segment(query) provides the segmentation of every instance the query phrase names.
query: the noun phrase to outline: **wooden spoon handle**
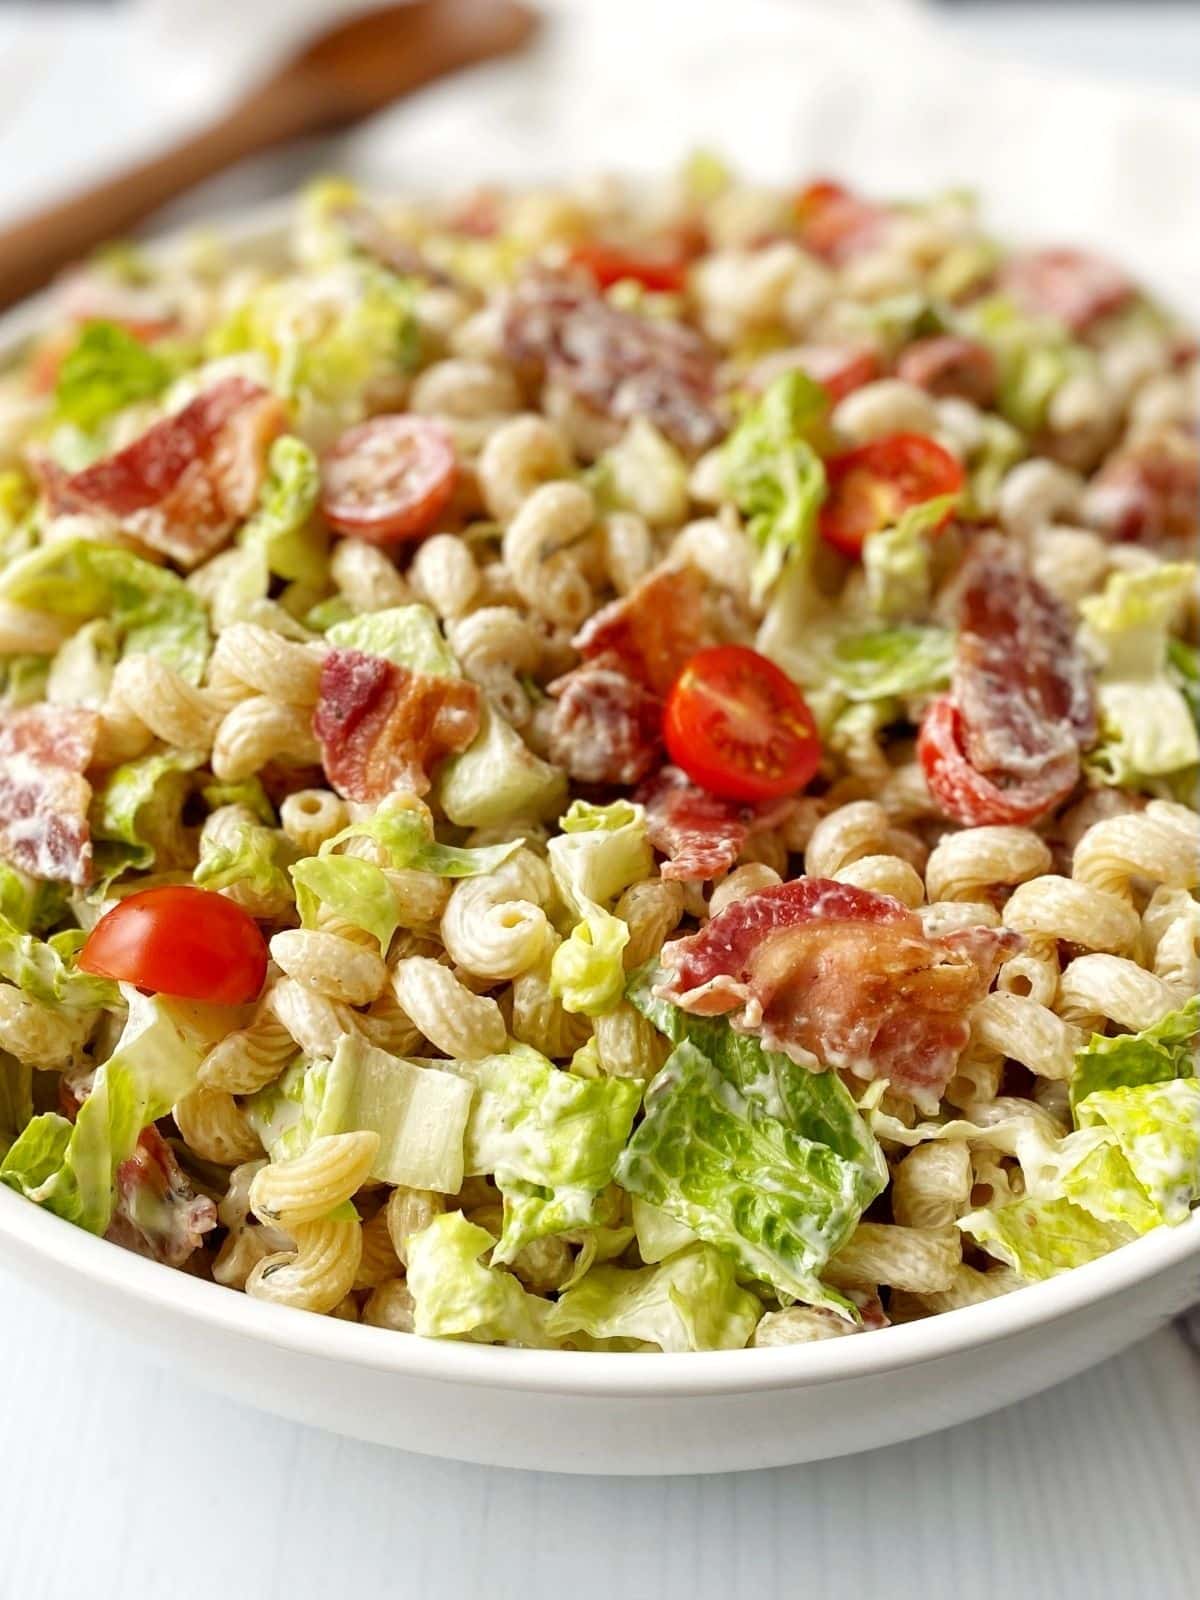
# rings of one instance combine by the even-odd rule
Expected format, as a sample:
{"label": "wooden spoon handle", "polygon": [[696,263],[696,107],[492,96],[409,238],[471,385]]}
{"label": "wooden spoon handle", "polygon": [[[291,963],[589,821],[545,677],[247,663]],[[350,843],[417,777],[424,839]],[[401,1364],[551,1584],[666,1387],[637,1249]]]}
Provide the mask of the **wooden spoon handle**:
{"label": "wooden spoon handle", "polygon": [[234,106],[227,115],[155,156],[118,173],[65,200],[41,210],[0,231],[0,307],[7,306],[35,291],[66,265],[86,255],[102,243],[136,228],[154,211],[198,183],[246,157],[292,137],[307,125],[312,105],[290,90],[291,79],[271,85],[267,91]]}

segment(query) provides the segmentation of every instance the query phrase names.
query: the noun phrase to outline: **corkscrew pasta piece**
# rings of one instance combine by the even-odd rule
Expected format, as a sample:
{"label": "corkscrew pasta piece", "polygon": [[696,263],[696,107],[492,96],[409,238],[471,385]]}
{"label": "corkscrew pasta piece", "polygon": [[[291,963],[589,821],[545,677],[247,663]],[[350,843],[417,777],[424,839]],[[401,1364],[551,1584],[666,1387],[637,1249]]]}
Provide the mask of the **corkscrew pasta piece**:
{"label": "corkscrew pasta piece", "polygon": [[592,496],[579,484],[566,482],[543,484],[524,501],[505,530],[502,556],[522,601],[537,614],[552,622],[577,627],[592,609],[592,591],[582,569],[584,541],[589,537],[596,517]]}
{"label": "corkscrew pasta piece", "polygon": [[552,931],[545,909],[555,901],[554,883],[548,865],[529,850],[522,850],[488,875],[458,882],[451,893],[440,923],[441,940],[452,959],[469,973],[492,982],[510,979],[538,964],[544,956]]}
{"label": "corkscrew pasta piece", "polygon": [[221,719],[212,748],[213,773],[223,782],[236,783],[254,776],[277,758],[292,765],[310,765],[320,762],[320,747],[313,733],[311,713],[308,707],[274,700],[264,695],[255,694],[237,703]]}
{"label": "corkscrew pasta piece", "polygon": [[316,854],[320,847],[342,830],[349,823],[349,811],[345,802],[330,790],[310,788],[297,791],[283,798],[279,808],[280,825],[285,835],[303,855]]}
{"label": "corkscrew pasta piece", "polygon": [[975,901],[987,899],[987,891],[999,886],[1013,886],[1049,872],[1052,864],[1051,852],[1043,839],[1030,829],[1007,826],[988,826],[962,829],[945,833],[930,854],[925,868],[925,882],[930,901],[953,900]]}
{"label": "corkscrew pasta piece", "polygon": [[311,929],[294,929],[275,934],[270,943],[271,957],[286,975],[322,996],[349,1005],[363,1005],[375,999],[382,993],[387,980],[387,968],[378,953],[337,933]]}
{"label": "corkscrew pasta piece", "polygon": [[295,1250],[268,1254],[257,1263],[246,1278],[245,1291],[250,1297],[327,1315],[343,1301],[354,1285],[361,1255],[361,1228],[356,1218],[327,1218],[294,1226]]}
{"label": "corkscrew pasta piece", "polygon": [[490,433],[480,454],[477,470],[480,488],[488,513],[502,523],[510,522],[534,492],[544,484],[567,477],[570,471],[569,454],[560,432],[542,416],[522,414],[503,423]]}
{"label": "corkscrew pasta piece", "polygon": [[1106,1019],[1131,1032],[1138,1032],[1150,1027],[1180,1004],[1180,996],[1167,982],[1126,958],[1097,953],[1077,957],[1063,971],[1059,986],[1058,1005],[1063,1014],[1090,1028]]}
{"label": "corkscrew pasta piece", "polygon": [[325,1135],[315,1139],[302,1154],[287,1161],[273,1161],[260,1168],[249,1189],[250,1207],[263,1222],[278,1223],[293,1232],[297,1224],[313,1223],[345,1205],[365,1182],[379,1148],[379,1134],[363,1131],[351,1133]]}
{"label": "corkscrew pasta piece", "polygon": [[263,1153],[261,1142],[232,1095],[226,1091],[199,1086],[176,1103],[172,1113],[180,1133],[188,1147],[204,1159],[220,1165],[232,1167],[257,1158]]}
{"label": "corkscrew pasta piece", "polygon": [[1200,884],[1200,834],[1195,813],[1182,805],[1153,799],[1144,811],[1119,815],[1092,824],[1076,845],[1071,866],[1074,880],[1133,903],[1133,880],[1140,879],[1178,889],[1191,889]]}
{"label": "corkscrew pasta piece", "polygon": [[955,1227],[915,1228],[894,1224],[861,1222],[849,1241],[831,1258],[827,1270],[828,1281],[840,1287],[873,1288],[881,1284],[918,1293],[949,1289],[962,1258],[961,1235]]}
{"label": "corkscrew pasta piece", "polygon": [[943,1229],[950,1226],[968,1208],[972,1181],[970,1148],[963,1142],[943,1140],[916,1146],[894,1167],[892,1174],[892,1211],[896,1222],[906,1227],[926,1229]]}
{"label": "corkscrew pasta piece", "polygon": [[391,972],[391,983],[399,1004],[423,1034],[437,1049],[450,1057],[476,1059],[503,1051],[507,1032],[499,1006],[491,998],[474,994],[446,967],[426,957],[408,957],[397,962]]}

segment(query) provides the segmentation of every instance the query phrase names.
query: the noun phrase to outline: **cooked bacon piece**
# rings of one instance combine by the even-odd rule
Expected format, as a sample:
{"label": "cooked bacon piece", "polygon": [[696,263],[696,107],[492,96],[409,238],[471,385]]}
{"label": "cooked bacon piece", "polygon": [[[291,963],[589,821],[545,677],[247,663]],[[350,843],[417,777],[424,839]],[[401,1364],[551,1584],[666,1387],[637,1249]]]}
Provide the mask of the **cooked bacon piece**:
{"label": "cooked bacon piece", "polygon": [[0,856],[35,877],[86,885],[91,878],[92,852],[88,822],[91,787],[82,775],[92,758],[99,722],[97,713],[77,708],[40,705],[0,713]]}
{"label": "cooked bacon piece", "polygon": [[1073,621],[1065,606],[1033,577],[1013,545],[997,536],[977,541],[965,565],[959,603],[958,634],[951,692],[963,718],[965,752],[978,771],[1014,780],[1036,776],[1056,755],[1073,755],[1096,739],[1096,711],[1093,675],[1076,641]]}
{"label": "cooked bacon piece", "polygon": [[889,897],[827,879],[801,878],[761,890],[733,903],[697,933],[665,945],[661,958],[668,977],[655,993],[698,1015],[728,1014],[736,1030],[758,1034],[765,1048],[779,1050],[804,1064],[849,1071],[864,1079],[884,1078],[924,1109],[934,1110],[970,1035],[969,1010],[987,991],[1004,956],[1020,947],[1019,937],[1005,930],[971,929],[968,937],[928,938],[917,915]]}
{"label": "cooked bacon piece", "polygon": [[954,335],[939,335],[917,340],[904,349],[897,360],[896,373],[899,378],[939,397],[956,396],[964,398],[981,407],[990,405],[995,394],[997,375],[995,356],[987,346],[978,341]]}
{"label": "cooked bacon piece", "polygon": [[661,867],[662,877],[690,881],[707,881],[733,866],[749,834],[776,826],[791,811],[791,799],[754,806],[720,798],[693,784],[677,767],[667,766],[640,787],[634,798],[645,807],[648,839],[652,846],[669,858]]}
{"label": "cooked bacon piece", "polygon": [[693,566],[657,569],[623,597],[602,608],[585,623],[572,642],[586,660],[603,659],[658,696],[665,696],[688,661],[698,650],[713,642],[713,635],[706,622],[704,580]]}
{"label": "cooked bacon piece", "polygon": [[313,730],[322,747],[324,769],[337,791],[350,800],[373,801],[400,787],[421,795],[429,789],[431,768],[445,756],[466,749],[480,729],[479,690],[466,679],[413,672],[384,658],[355,650],[334,649],[326,656],[321,673],[319,699],[313,717]]}
{"label": "cooked bacon piece", "polygon": [[504,321],[504,342],[509,357],[532,384],[547,379],[560,384],[590,409],[621,423],[644,415],[686,452],[697,453],[718,441],[725,430],[714,409],[715,353],[694,329],[664,318],[654,319],[617,308],[585,284],[536,275],[525,280],[513,294]]}
{"label": "cooked bacon piece", "polygon": [[922,720],[917,747],[929,787],[946,814],[967,826],[1031,823],[1068,796],[1078,779],[1081,750],[1096,740],[1096,710],[1093,678],[1065,607],[1031,575],[1013,545],[994,536],[979,540],[967,560],[960,593],[959,628],[951,693],[933,700]]}
{"label": "cooked bacon piece", "polygon": [[663,702],[619,670],[599,664],[588,664],[565,675],[549,687],[557,700],[550,735],[550,758],[579,783],[634,784],[646,775],[661,757]]}
{"label": "cooked bacon piece", "polygon": [[134,1154],[117,1168],[114,1214],[104,1237],[147,1258],[175,1267],[181,1267],[201,1244],[203,1235],[217,1226],[217,1208],[210,1198],[196,1194],[170,1147],[153,1124],[141,1131]]}
{"label": "cooked bacon piece", "polygon": [[878,355],[869,345],[814,344],[781,349],[761,358],[745,373],[744,386],[756,393],[763,392],[778,376],[798,369],[823,386],[834,403],[880,375],[881,367]]}
{"label": "cooked bacon piece", "polygon": [[1186,557],[1200,535],[1200,440],[1183,429],[1165,427],[1151,432],[1122,447],[1107,460],[1087,488],[1083,504],[1084,520],[1111,539],[1160,546],[1179,544],[1188,547],[1179,552]]}
{"label": "cooked bacon piece", "polygon": [[1013,257],[1000,274],[1000,285],[1028,312],[1055,318],[1076,333],[1085,331],[1095,321],[1126,304],[1136,294],[1136,287],[1121,269],[1098,255],[1067,248],[1052,248]]}
{"label": "cooked bacon piece", "polygon": [[57,513],[83,512],[114,521],[141,543],[190,568],[213,554],[255,507],[264,476],[267,450],[287,422],[281,402],[263,387],[243,377],[228,377],[200,395],[181,411],[158,422],[126,448],[68,477],[53,469],[42,474],[50,509]]}

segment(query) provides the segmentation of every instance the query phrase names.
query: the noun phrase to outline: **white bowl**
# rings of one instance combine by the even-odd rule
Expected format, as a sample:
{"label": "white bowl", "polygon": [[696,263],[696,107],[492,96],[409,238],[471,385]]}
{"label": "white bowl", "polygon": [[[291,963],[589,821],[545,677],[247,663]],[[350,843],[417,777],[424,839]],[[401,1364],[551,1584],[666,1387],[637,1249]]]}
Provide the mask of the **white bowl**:
{"label": "white bowl", "polygon": [[[1148,1335],[1200,1295],[1200,1212],[1176,1229],[1157,1231],[1089,1265],[993,1301],[906,1325],[815,1344],[750,1351],[645,1356],[519,1350],[428,1340],[270,1305],[146,1260],[67,1224],[0,1185],[0,1261],[57,1296],[139,1340],[153,1356],[212,1389],[304,1422],[406,1450],[493,1465],[578,1473],[695,1473],[762,1468],[830,1457],[900,1441],[964,1421],[1036,1393]],[[247,251],[270,253],[279,240],[279,209],[228,225]],[[42,303],[35,301],[0,320],[0,365],[37,324]]]}

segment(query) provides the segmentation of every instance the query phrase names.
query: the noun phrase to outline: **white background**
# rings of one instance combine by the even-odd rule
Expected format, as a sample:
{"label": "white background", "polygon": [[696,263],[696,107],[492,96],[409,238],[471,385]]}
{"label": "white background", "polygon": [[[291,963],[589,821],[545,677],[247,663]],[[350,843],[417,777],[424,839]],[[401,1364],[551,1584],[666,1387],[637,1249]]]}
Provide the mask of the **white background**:
{"label": "white background", "polygon": [[[868,1456],[739,1477],[603,1480],[528,1475],[423,1460],[283,1423],[197,1391],[13,1280],[0,1270],[0,1600],[129,1600],[146,1594],[188,1600],[359,1595],[593,1600],[732,1600],[812,1594],[990,1600],[1001,1593],[1031,1600],[1194,1600],[1200,1595],[1200,1356],[1173,1330],[1044,1397],[977,1423]],[[87,159],[100,163],[135,146],[168,116],[132,74],[119,16],[41,5],[0,8],[0,212],[13,210]],[[965,4],[951,10],[954,32],[1040,64],[1189,89],[1200,85],[1200,6],[1130,4]],[[285,181],[278,166],[237,179],[242,195]],[[55,16],[55,49],[45,55],[47,17]]]}

